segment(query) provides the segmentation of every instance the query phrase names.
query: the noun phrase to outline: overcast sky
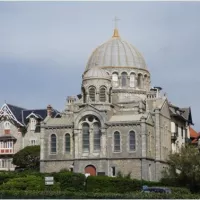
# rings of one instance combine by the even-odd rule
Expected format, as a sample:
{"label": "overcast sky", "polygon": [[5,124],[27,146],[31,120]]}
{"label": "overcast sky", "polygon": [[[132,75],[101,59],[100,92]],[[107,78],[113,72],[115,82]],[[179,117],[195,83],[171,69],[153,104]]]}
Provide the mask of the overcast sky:
{"label": "overcast sky", "polygon": [[200,88],[200,80],[199,76],[200,72],[200,2],[6,2],[0,2],[0,48],[1,90],[0,103],[1,105],[5,102],[27,108],[45,108],[49,104],[61,111],[64,109],[66,98],[67,96],[79,94],[81,86],[81,78],[88,59],[93,50],[99,45],[107,40],[112,36],[113,28],[113,18],[116,16],[121,19],[118,26],[121,37],[134,45],[143,55],[145,59],[152,78],[152,85],[157,86],[161,86],[167,94],[169,101],[176,105],[183,107],[191,106],[193,119],[196,131],[200,131],[200,121],[199,117],[200,109],[199,103],[200,97],[199,86]]}

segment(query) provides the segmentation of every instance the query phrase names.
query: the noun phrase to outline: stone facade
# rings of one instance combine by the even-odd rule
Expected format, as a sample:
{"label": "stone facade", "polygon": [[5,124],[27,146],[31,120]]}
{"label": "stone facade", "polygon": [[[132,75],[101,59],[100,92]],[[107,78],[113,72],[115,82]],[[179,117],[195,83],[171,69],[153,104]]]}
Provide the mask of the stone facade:
{"label": "stone facade", "polygon": [[[59,118],[47,117],[43,122],[41,126],[41,155],[40,172],[47,172],[59,171],[62,169],[67,169],[82,173],[91,173],[91,175],[101,175],[116,176],[119,171],[125,175],[130,173],[132,178],[156,181],[160,179],[162,170],[167,166],[166,160],[169,154],[173,149],[172,124],[179,120],[179,127],[186,129],[192,122],[190,118],[191,113],[187,113],[185,109],[178,108],[183,111],[178,114],[176,108],[173,115],[172,104],[168,102],[167,96],[161,94],[161,88],[157,87],[151,88],[150,73],[147,68],[144,60],[140,53],[130,44],[122,40],[115,29],[113,36],[110,40],[99,47],[92,53],[82,77],[81,95],[74,97],[68,97],[65,109]],[[180,145],[184,144],[185,140],[180,140]]]}

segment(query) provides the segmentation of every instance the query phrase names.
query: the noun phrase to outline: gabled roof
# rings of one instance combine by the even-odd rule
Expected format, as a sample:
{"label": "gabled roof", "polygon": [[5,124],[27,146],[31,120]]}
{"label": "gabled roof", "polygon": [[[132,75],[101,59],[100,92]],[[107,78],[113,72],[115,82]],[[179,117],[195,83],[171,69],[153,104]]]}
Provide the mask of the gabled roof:
{"label": "gabled roof", "polygon": [[176,117],[178,117],[188,122],[188,123],[193,125],[191,110],[191,108],[190,107],[186,108],[180,108],[170,103],[169,105],[170,115]]}
{"label": "gabled roof", "polygon": [[[27,122],[26,118],[30,115],[32,114],[36,116],[42,120],[46,118],[47,114],[47,109],[28,109],[30,110],[20,107],[5,103],[1,108],[0,111],[0,115],[4,115],[5,114],[10,116],[16,123],[21,125],[22,126],[27,124]],[[53,117],[54,117],[60,112],[58,111],[53,109],[52,116]]]}
{"label": "gabled roof", "polygon": [[192,116],[191,112],[191,108],[189,107],[187,108],[181,108],[181,109],[183,112],[184,110],[183,115],[185,118],[186,119],[187,119],[189,123],[193,125]]}
{"label": "gabled roof", "polygon": [[21,114],[23,110],[27,110],[25,108],[19,107],[14,105],[8,104],[7,105],[13,114],[20,123],[22,123],[22,115]]}
{"label": "gabled roof", "polygon": [[[36,116],[42,120],[44,120],[47,116],[47,109],[36,109],[34,110],[23,110],[22,112],[22,116],[23,124],[27,124],[27,118],[32,114]],[[59,112],[60,111],[54,110],[53,110],[52,114],[52,118],[54,118]]]}

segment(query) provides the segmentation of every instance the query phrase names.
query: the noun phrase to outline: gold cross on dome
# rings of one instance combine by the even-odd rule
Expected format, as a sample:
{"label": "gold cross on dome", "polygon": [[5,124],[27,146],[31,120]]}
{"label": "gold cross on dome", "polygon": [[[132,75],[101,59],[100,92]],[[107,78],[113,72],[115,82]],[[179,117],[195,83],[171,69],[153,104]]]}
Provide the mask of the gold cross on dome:
{"label": "gold cross on dome", "polygon": [[117,29],[117,23],[120,19],[115,16],[114,20],[113,20],[115,24],[115,29]]}

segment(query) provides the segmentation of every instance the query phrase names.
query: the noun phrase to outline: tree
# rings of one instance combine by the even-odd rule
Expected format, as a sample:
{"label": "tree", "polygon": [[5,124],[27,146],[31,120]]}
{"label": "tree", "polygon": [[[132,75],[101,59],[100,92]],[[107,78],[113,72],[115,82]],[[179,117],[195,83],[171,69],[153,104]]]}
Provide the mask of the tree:
{"label": "tree", "polygon": [[161,180],[162,182],[167,183],[167,182],[175,185],[184,186],[189,186],[192,192],[196,192],[200,190],[200,153],[197,147],[192,145],[186,145],[182,147],[181,146],[179,153],[174,153],[169,155],[169,159],[168,160],[169,166],[163,173],[163,177]]}
{"label": "tree", "polygon": [[40,162],[40,146],[28,146],[26,147],[15,154],[13,158],[13,164],[19,167],[28,169],[32,169],[39,170]]}

